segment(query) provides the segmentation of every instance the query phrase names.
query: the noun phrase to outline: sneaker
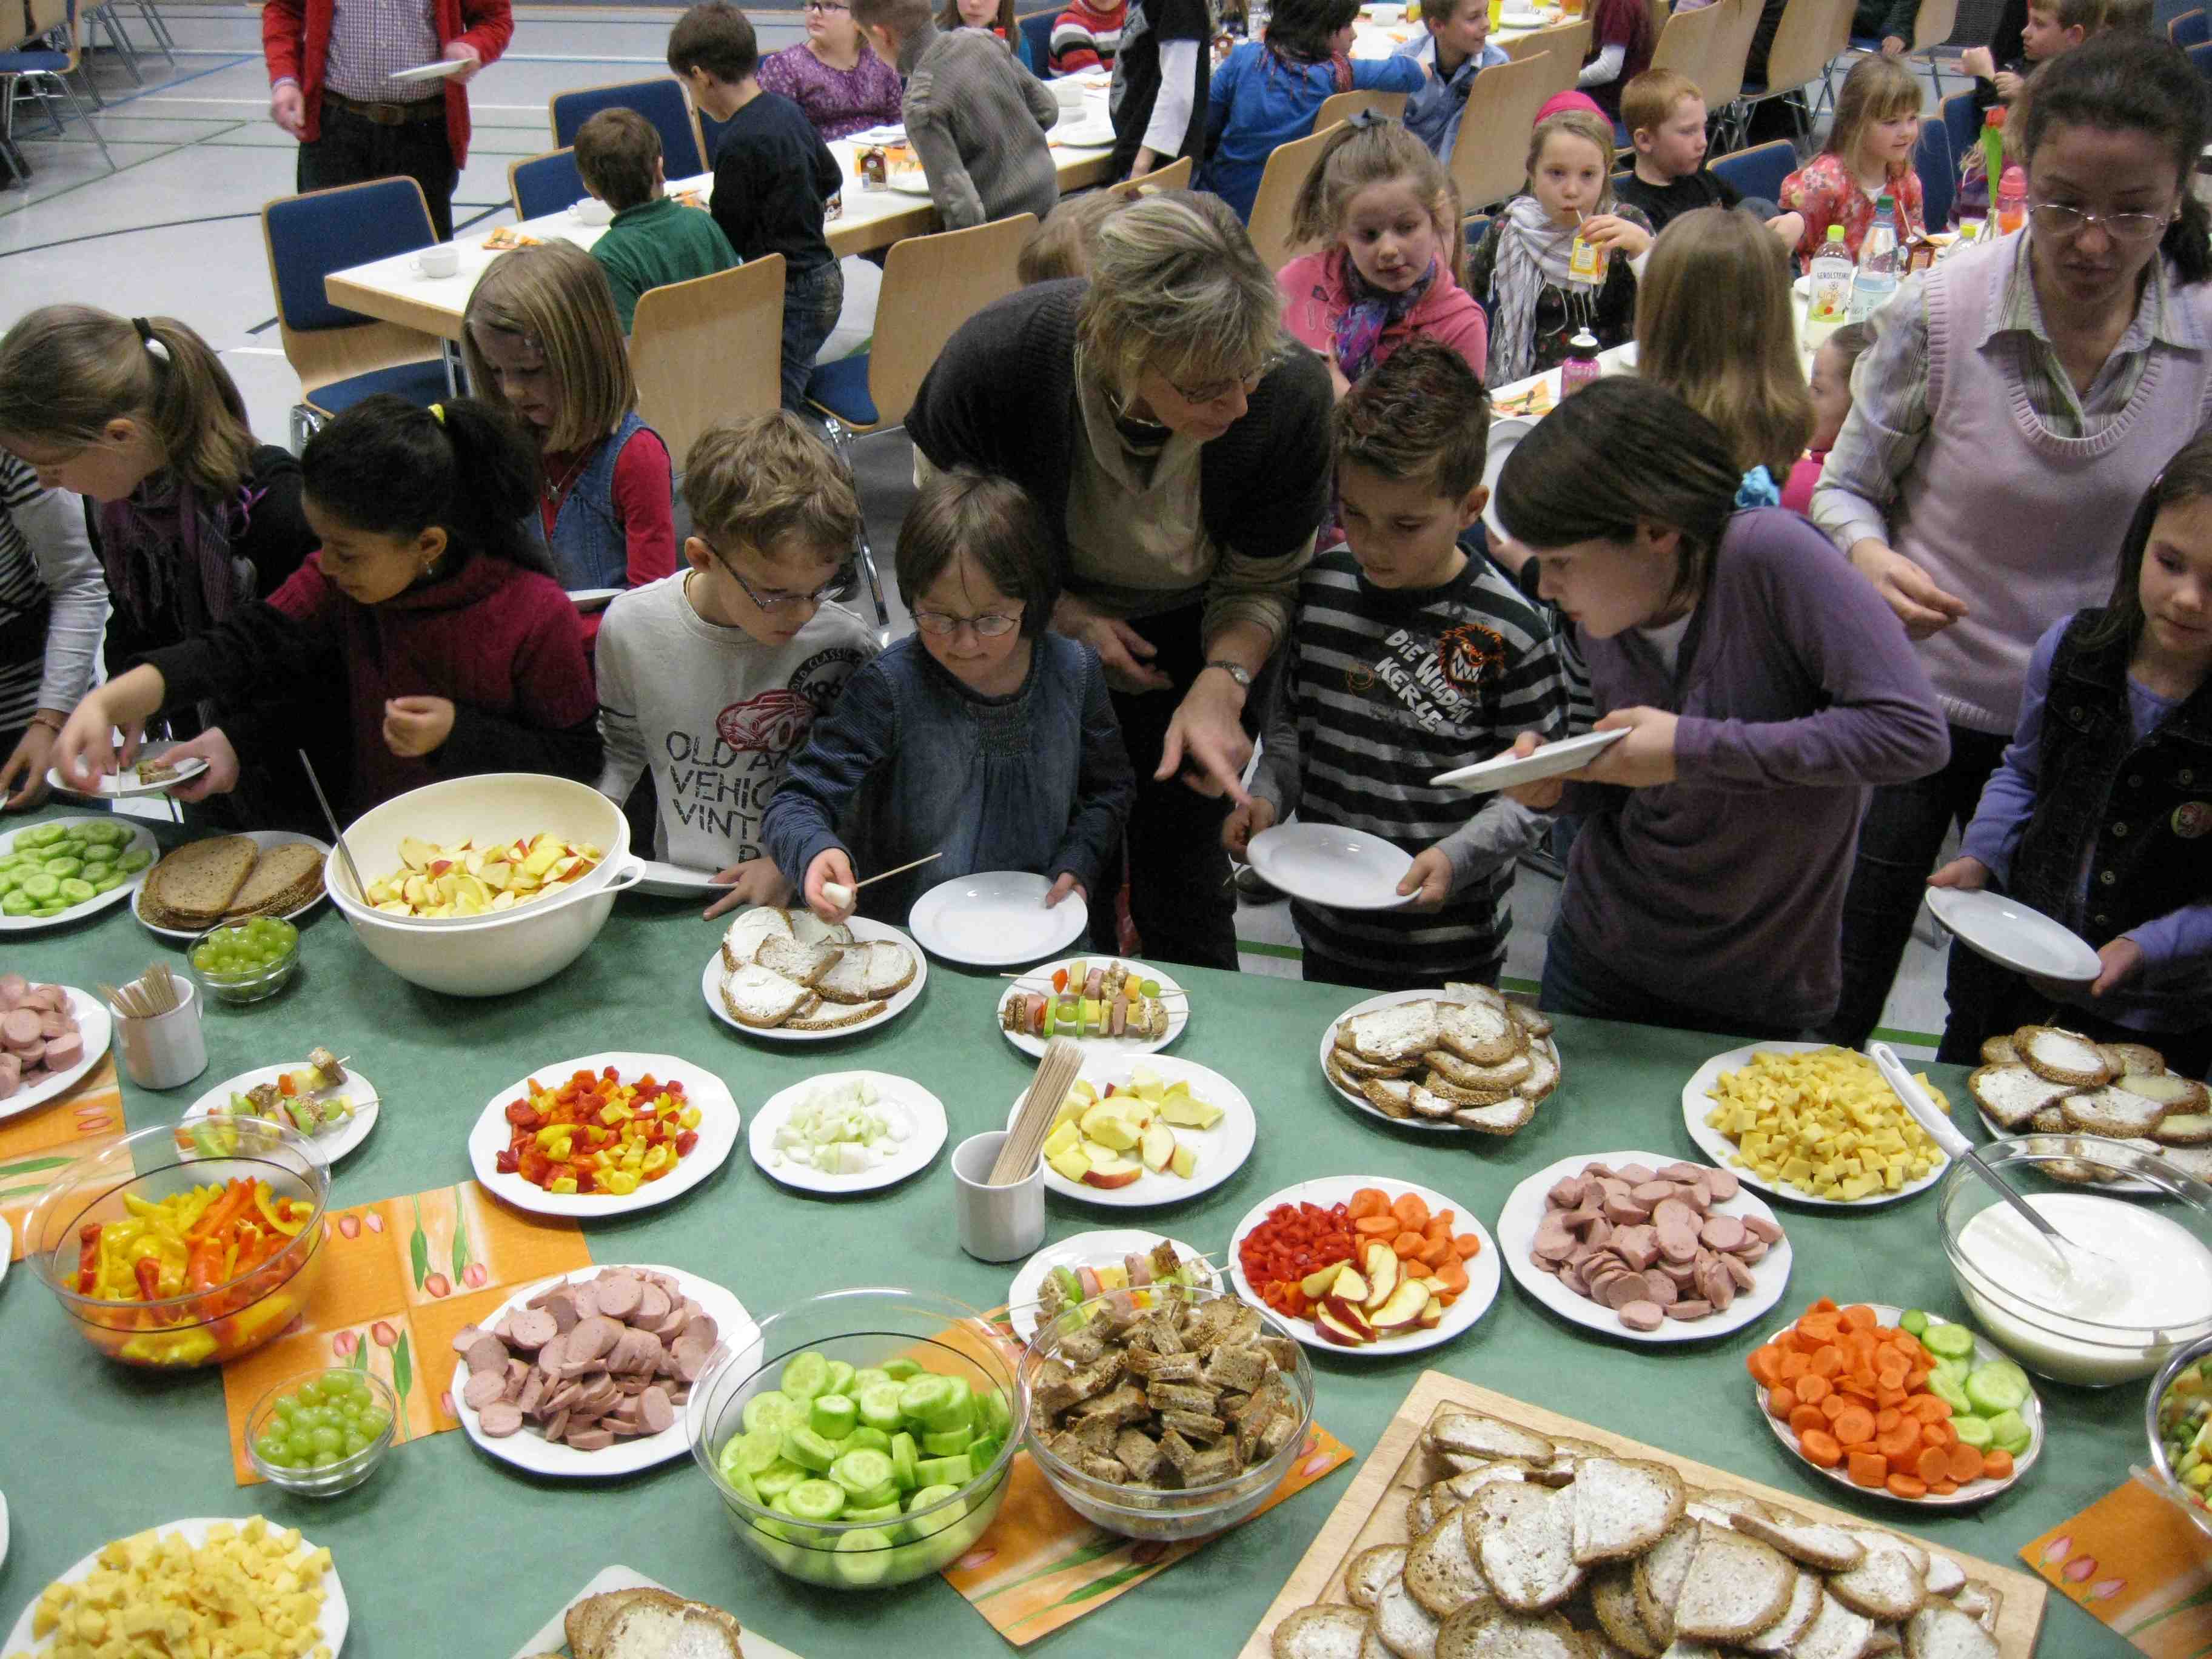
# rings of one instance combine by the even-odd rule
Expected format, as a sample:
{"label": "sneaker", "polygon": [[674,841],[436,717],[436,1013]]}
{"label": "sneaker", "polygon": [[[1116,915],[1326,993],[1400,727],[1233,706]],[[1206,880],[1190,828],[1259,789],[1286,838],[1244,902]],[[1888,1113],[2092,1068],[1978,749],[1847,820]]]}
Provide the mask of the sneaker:
{"label": "sneaker", "polygon": [[1283,898],[1285,895],[1271,884],[1250,865],[1237,867],[1233,878],[1234,886],[1241,896],[1258,902],[1266,902]]}

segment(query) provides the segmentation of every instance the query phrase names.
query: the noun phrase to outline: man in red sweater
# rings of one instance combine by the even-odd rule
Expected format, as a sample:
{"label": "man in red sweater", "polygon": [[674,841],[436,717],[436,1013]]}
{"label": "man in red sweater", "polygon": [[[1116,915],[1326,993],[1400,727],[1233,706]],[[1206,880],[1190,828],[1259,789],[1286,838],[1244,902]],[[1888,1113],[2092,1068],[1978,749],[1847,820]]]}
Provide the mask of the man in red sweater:
{"label": "man in red sweater", "polygon": [[[295,187],[301,192],[392,176],[411,176],[421,185],[440,239],[452,237],[451,198],[466,155],[470,125],[465,82],[503,52],[514,32],[510,0],[378,0],[339,7],[335,0],[265,0],[262,14],[264,57],[272,85],[270,115],[275,123],[301,141]],[[441,61],[460,66],[443,79],[396,80],[396,72]]]}

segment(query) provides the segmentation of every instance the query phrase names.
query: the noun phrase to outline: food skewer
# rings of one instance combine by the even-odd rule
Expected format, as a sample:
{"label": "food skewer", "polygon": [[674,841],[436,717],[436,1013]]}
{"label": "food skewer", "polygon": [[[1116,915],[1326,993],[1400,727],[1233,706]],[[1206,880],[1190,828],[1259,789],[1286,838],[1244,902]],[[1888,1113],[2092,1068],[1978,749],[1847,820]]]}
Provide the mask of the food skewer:
{"label": "food skewer", "polygon": [[[1013,981],[1027,988],[1037,988],[1056,995],[1049,980],[1036,978],[1033,972],[1020,972],[1006,971],[1000,974],[1001,978]],[[1164,989],[1155,995],[1154,1000],[1163,1001],[1178,998],[1187,999],[1189,994],[1179,988],[1171,990]]]}
{"label": "food skewer", "polygon": [[844,884],[824,882],[823,889],[823,896],[842,909],[851,906],[854,894],[859,889],[933,861],[943,856],[941,850],[905,864],[857,881],[849,886]]}
{"label": "food skewer", "polygon": [[987,1185],[1006,1185],[1026,1178],[1039,1159],[1042,1143],[1080,1068],[1084,1052],[1073,1039],[1056,1036],[1048,1043],[1042,1060],[992,1167]]}

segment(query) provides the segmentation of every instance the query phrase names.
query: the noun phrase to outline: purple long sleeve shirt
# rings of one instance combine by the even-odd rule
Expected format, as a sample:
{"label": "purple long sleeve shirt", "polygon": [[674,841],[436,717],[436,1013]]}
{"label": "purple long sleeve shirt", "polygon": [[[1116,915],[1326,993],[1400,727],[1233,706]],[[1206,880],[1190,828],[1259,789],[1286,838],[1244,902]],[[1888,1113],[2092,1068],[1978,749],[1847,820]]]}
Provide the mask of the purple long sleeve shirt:
{"label": "purple long sleeve shirt", "polygon": [[1734,514],[1673,671],[1650,641],[1634,630],[1603,640],[1578,635],[1598,713],[1644,705],[1677,713],[1675,782],[1639,789],[1572,785],[1562,810],[1589,815],[1573,847],[1560,917],[1578,948],[1679,1004],[1757,1021],[1816,1025],[1832,1012],[1838,992],[1840,915],[1869,787],[1925,776],[1948,759],[1948,733],[1927,674],[1895,616],[1821,533],[1796,514],[1768,507]]}
{"label": "purple long sleeve shirt", "polygon": [[[2143,963],[2130,984],[2095,999],[2083,988],[2066,988],[2062,999],[2118,1024],[2144,1030],[2173,1030],[2175,1012],[2212,1007],[2212,902],[2199,902],[2172,910],[2124,933],[2143,952]],[[2009,880],[2011,866],[2037,802],[2041,762],[2040,742],[2051,668],[2059,641],[2074,618],[2069,616],[2045,630],[2032,653],[2014,738],[1984,789],[1960,850],[1984,865],[2000,884]],[[2133,739],[2142,742],[2179,704],[2146,690],[2130,676],[2128,689]],[[2077,897],[2086,899],[2090,873],[2087,854],[2077,880]]]}

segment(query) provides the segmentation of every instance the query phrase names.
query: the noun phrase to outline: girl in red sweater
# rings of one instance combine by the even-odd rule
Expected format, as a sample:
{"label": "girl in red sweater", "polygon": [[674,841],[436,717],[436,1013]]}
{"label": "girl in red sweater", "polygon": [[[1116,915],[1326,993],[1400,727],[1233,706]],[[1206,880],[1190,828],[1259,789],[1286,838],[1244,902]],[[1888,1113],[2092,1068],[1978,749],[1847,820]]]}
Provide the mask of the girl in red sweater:
{"label": "girl in red sweater", "polygon": [[[520,527],[534,501],[535,459],[529,440],[506,414],[473,400],[421,408],[385,393],[364,400],[319,430],[301,455],[304,510],[322,545],[271,597],[180,645],[154,652],[82,702],[56,744],[55,766],[82,787],[131,758],[142,723],[161,708],[207,697],[222,706],[222,723],[170,754],[205,757],[210,769],[173,792],[188,801],[235,787],[243,756],[259,767],[295,766],[283,731],[305,725],[303,704],[348,734],[351,757],[343,797],[349,817],[392,796],[445,777],[492,771],[539,770],[589,781],[600,769],[595,695],[576,611]],[[112,729],[125,734],[118,758]]]}

